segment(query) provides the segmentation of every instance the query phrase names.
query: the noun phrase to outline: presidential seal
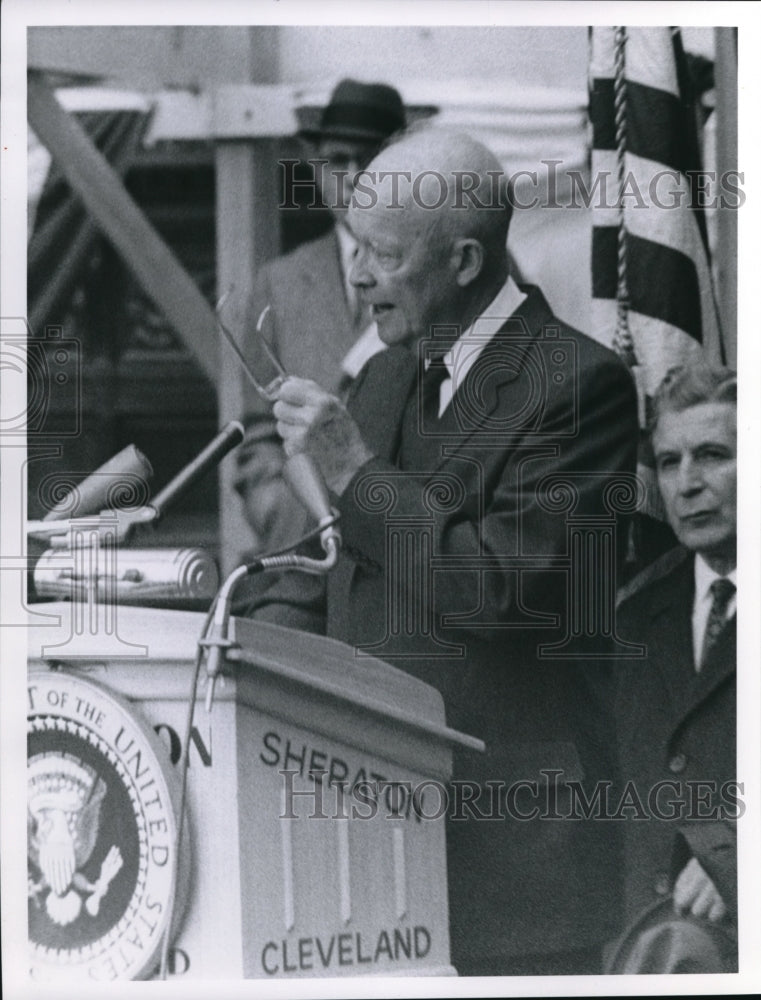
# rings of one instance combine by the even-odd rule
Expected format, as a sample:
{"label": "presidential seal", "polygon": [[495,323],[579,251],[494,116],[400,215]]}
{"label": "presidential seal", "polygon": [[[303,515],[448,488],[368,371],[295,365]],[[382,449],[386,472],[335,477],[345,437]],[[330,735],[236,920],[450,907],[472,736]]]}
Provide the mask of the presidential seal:
{"label": "presidential seal", "polygon": [[[163,935],[171,913],[173,871],[177,848],[177,782],[163,744],[131,705],[100,685],[62,671],[34,671],[29,674],[27,774],[28,778],[28,912],[32,976],[36,979],[93,981],[148,978],[157,967]],[[184,898],[175,901],[175,921],[182,913]],[[188,881],[182,870],[177,883],[181,893]]]}

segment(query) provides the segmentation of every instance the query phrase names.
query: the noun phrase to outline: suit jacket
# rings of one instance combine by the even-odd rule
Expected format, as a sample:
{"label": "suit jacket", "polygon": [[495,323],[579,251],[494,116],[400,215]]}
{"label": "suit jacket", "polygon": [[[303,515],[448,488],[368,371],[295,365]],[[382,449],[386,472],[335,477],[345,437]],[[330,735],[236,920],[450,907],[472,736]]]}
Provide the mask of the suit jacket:
{"label": "suit jacket", "polygon": [[[263,360],[253,331],[260,312],[268,304],[272,307],[262,330],[289,374],[313,380],[329,391],[335,391],[340,381],[342,360],[356,339],[341,268],[338,238],[332,228],[328,233],[297,248],[291,252],[268,263],[259,271],[249,305],[250,355],[254,364]],[[259,413],[264,409],[261,402],[246,381],[246,400],[251,412]]]}
{"label": "suit jacket", "polygon": [[[698,674],[694,668],[691,618],[694,594],[694,565],[692,556],[683,549],[676,552],[670,568],[624,602],[617,613],[620,636],[646,645],[647,657],[617,664],[616,718],[622,779],[632,782],[651,818],[643,822],[629,818],[625,823],[625,891],[627,919],[633,920],[642,908],[669,893],[675,877],[692,854],[697,857],[715,881],[731,912],[736,903],[736,850],[730,822],[733,790],[724,787],[736,777],[736,630],[734,617],[725,627],[707,663]],[[651,799],[659,782],[670,782],[659,795],[660,805]],[[690,782],[709,782],[700,788]]]}
{"label": "suit jacket", "polygon": [[[326,633],[382,657],[437,687],[444,696],[449,724],[486,740],[486,755],[459,753],[454,776],[481,788],[475,808],[501,818],[449,822],[448,832],[450,918],[453,962],[463,975],[476,961],[585,947],[612,935],[617,927],[615,872],[617,861],[611,823],[519,818],[515,814],[568,802],[568,782],[610,779],[613,738],[610,713],[594,661],[545,657],[537,652],[543,643],[559,643],[569,622],[569,510],[562,502],[576,495],[572,516],[610,516],[603,501],[604,488],[618,472],[634,470],[637,436],[636,397],[630,376],[615,354],[553,317],[539,289],[525,289],[530,295],[483,351],[440,423],[441,437],[427,435],[428,456],[424,473],[400,472],[397,462],[408,401],[416,395],[418,366],[405,349],[391,348],[370,360],[356,382],[348,404],[376,458],[363,465],[338,502],[344,541],[343,557],[328,581]],[[405,533],[420,538],[438,563],[421,590],[399,559]],[[507,788],[518,781],[537,781],[537,795],[524,790],[509,802]],[[498,802],[492,801],[485,782],[502,783]],[[588,652],[601,652],[592,638]]]}

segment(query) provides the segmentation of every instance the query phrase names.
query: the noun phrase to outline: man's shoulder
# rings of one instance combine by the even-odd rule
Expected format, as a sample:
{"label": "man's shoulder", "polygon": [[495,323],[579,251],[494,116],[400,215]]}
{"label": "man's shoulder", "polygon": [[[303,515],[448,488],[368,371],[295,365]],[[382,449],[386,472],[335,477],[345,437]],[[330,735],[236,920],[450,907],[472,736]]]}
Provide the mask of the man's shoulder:
{"label": "man's shoulder", "polygon": [[289,278],[297,272],[308,267],[312,270],[326,254],[338,254],[336,232],[332,229],[320,236],[301,244],[287,253],[277,257],[267,263],[263,269],[271,280],[281,280],[285,278]]}
{"label": "man's shoulder", "polygon": [[539,286],[521,283],[520,287],[526,296],[523,304],[518,311],[519,315],[524,314],[539,340],[548,350],[554,350],[560,341],[571,341],[575,346],[575,350],[579,359],[585,362],[585,367],[597,365],[611,365],[615,368],[626,370],[626,366],[619,356],[607,346],[586,333],[573,326],[555,314]]}
{"label": "man's shoulder", "polygon": [[390,346],[372,355],[365,363],[352,383],[347,400],[347,405],[354,402],[357,396],[364,397],[368,391],[378,394],[381,399],[388,399],[400,394],[405,395],[409,392],[410,384],[417,371],[417,363],[413,354],[406,348],[399,346]]}
{"label": "man's shoulder", "polygon": [[634,616],[657,603],[675,588],[686,583],[692,570],[692,553],[682,546],[677,546],[662,555],[639,573],[619,590],[617,601],[619,612],[625,616]]}

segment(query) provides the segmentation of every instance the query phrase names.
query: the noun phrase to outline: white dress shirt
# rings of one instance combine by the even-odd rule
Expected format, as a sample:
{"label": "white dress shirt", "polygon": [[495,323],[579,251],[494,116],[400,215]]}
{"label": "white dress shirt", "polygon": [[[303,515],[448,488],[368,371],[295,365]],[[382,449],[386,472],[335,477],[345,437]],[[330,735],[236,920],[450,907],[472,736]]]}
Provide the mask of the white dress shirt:
{"label": "white dress shirt", "polygon": [[439,417],[443,414],[449,405],[453,395],[464,380],[483,350],[509,317],[514,313],[526,297],[510,275],[496,297],[484,311],[461,335],[442,360],[451,374],[441,383],[439,401]]}
{"label": "white dress shirt", "polygon": [[[699,672],[705,632],[713,598],[710,588],[714,580],[721,578],[719,574],[712,570],[700,555],[696,554],[694,563],[695,585],[695,594],[692,617],[693,648],[695,669]],[[728,620],[736,613],[736,593],[728,603],[726,615]],[[725,575],[736,587],[736,569]]]}
{"label": "white dress shirt", "polygon": [[[439,417],[446,410],[458,386],[462,383],[482,351],[508,318],[514,313],[527,296],[520,290],[512,277],[508,276],[507,281],[495,298],[479,317],[462,334],[443,358],[451,375],[441,383],[439,401]],[[385,347],[377,332],[377,323],[371,322],[342,361],[342,370],[352,378],[356,377],[366,361]],[[357,245],[352,235],[339,224],[337,230],[344,266],[344,249],[349,247],[351,242],[356,250]],[[353,249],[347,263],[350,268],[354,253]]]}

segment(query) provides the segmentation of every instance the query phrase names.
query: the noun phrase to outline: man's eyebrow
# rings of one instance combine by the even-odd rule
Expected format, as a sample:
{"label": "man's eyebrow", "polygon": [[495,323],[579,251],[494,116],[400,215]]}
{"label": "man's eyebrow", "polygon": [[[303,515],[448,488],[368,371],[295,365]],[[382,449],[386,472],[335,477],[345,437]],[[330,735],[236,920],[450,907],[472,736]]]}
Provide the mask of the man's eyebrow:
{"label": "man's eyebrow", "polygon": [[732,452],[732,443],[723,440],[707,439],[700,442],[695,446],[694,450],[698,451],[706,449],[717,449],[723,451]]}
{"label": "man's eyebrow", "polygon": [[653,453],[656,459],[666,456],[677,455],[687,451],[692,454],[698,453],[707,449],[716,449],[730,453],[732,452],[732,444],[726,441],[709,438],[698,442],[688,448],[673,447],[658,449],[654,449]]}

